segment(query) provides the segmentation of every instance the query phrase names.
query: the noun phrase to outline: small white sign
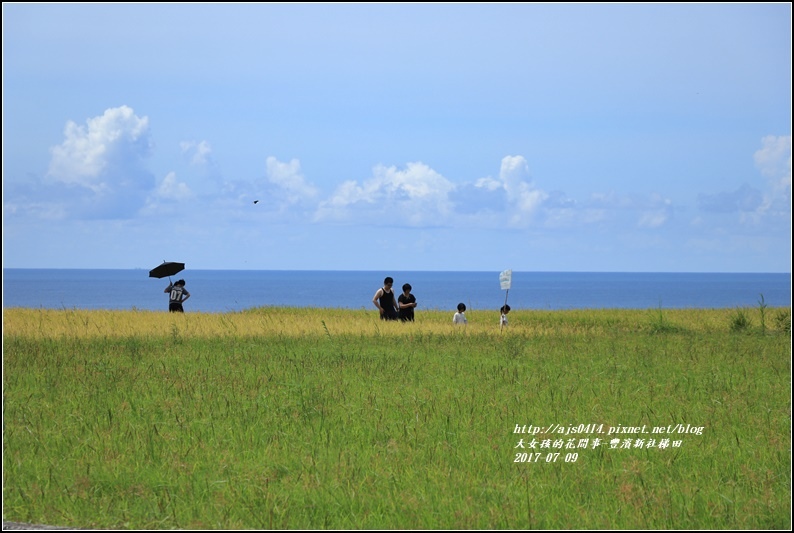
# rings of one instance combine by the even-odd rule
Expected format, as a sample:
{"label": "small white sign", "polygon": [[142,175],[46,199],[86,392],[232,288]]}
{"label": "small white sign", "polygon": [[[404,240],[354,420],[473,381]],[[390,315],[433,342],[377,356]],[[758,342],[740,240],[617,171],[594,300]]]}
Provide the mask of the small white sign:
{"label": "small white sign", "polygon": [[499,277],[501,289],[504,290],[509,290],[511,287],[512,274],[512,270],[506,270],[501,272]]}

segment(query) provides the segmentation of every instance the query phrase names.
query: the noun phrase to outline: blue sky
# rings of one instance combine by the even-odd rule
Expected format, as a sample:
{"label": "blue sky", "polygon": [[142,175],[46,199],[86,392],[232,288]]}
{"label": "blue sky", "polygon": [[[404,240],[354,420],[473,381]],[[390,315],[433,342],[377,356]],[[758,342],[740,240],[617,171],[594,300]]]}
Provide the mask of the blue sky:
{"label": "blue sky", "polygon": [[185,262],[189,269],[623,271],[710,272],[791,272],[791,4],[3,4],[3,263],[6,268],[152,268],[164,260]]}

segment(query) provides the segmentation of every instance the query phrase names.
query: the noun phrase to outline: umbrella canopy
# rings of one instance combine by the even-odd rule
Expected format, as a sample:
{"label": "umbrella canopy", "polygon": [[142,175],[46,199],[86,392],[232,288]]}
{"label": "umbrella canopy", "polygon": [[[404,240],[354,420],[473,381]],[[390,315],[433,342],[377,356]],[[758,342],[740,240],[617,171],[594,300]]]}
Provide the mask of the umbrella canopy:
{"label": "umbrella canopy", "polygon": [[160,278],[168,277],[177,273],[181,271],[185,268],[185,264],[176,262],[164,262],[153,269],[149,271],[149,277]]}

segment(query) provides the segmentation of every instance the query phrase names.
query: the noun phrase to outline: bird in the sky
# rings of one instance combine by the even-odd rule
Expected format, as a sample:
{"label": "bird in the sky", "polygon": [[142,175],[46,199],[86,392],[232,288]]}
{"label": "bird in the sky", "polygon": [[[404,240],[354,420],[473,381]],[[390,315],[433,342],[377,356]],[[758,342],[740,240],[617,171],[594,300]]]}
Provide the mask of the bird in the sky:
{"label": "bird in the sky", "polygon": [[258,200],[254,200],[253,203],[256,204],[260,201]]}

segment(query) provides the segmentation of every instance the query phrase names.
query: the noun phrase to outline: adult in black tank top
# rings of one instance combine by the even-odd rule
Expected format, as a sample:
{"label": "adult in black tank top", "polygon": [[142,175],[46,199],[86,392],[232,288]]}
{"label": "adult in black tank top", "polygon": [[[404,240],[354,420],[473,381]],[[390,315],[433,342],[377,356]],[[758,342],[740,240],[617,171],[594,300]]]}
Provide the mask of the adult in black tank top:
{"label": "adult in black tank top", "polygon": [[373,298],[373,303],[379,310],[381,320],[398,320],[398,315],[394,293],[392,289],[393,281],[392,277],[386,277],[384,280],[384,286],[376,292]]}

